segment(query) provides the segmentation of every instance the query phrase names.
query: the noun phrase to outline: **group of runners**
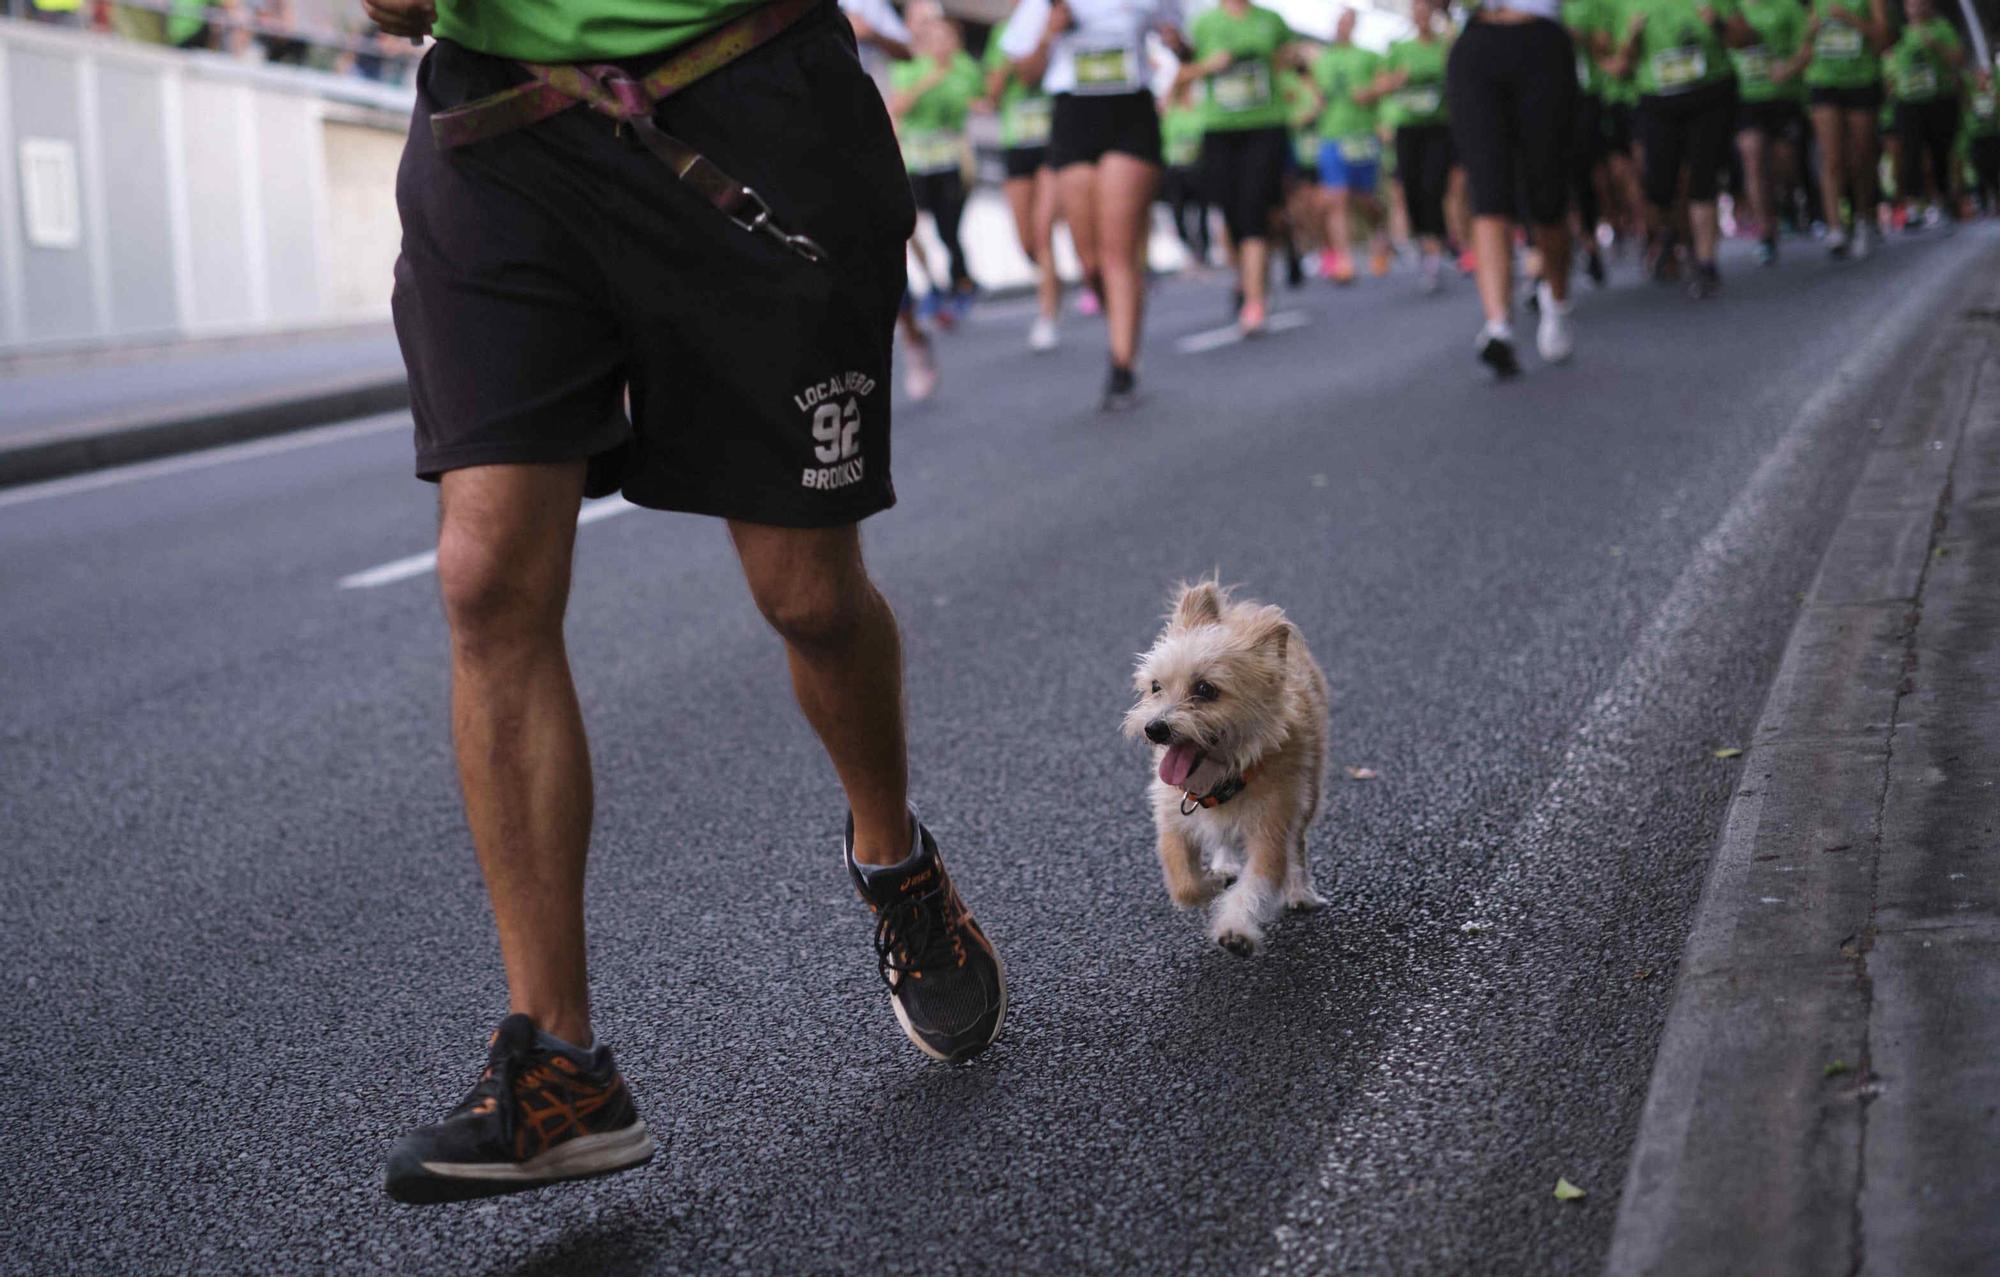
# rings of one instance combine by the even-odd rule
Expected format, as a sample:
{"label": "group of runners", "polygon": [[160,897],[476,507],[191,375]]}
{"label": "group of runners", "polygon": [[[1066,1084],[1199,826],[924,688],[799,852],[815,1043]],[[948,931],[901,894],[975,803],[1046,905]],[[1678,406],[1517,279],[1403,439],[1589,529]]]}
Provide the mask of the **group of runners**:
{"label": "group of runners", "polygon": [[[1898,17],[1880,0],[1521,0],[1479,4],[1455,19],[1441,0],[1411,0],[1411,31],[1379,53],[1355,43],[1356,12],[1341,10],[1330,40],[1306,39],[1253,0],[1222,0],[1185,22],[1177,0],[1021,0],[973,59],[958,25],[932,0],[912,0],[883,81],[919,208],[930,215],[948,261],[933,266],[921,240],[911,241],[922,283],[904,321],[907,385],[921,399],[938,384],[926,322],[950,328],[977,294],[959,235],[971,162],[968,122],[982,111],[997,116],[1007,202],[1038,283],[1031,349],[1055,348],[1063,293],[1053,254],[1055,224],[1066,223],[1082,272],[1078,309],[1106,318],[1110,362],[1101,405],[1114,411],[1134,403],[1153,201],[1166,201],[1190,262],[1204,268],[1222,256],[1236,275],[1231,311],[1247,336],[1264,330],[1274,258],[1296,287],[1310,272],[1344,285],[1408,259],[1423,290],[1437,291],[1454,270],[1476,275],[1484,313],[1477,355],[1501,377],[1519,372],[1512,323],[1517,248],[1543,359],[1561,362],[1573,351],[1568,284],[1572,261],[1602,284],[1607,250],[1638,255],[1647,274],[1702,299],[1718,292],[1726,190],[1735,233],[1753,239],[1760,262],[1776,261],[1782,230],[1819,235],[1833,257],[1868,256],[1884,229],[1952,222],[1969,206],[2000,208],[2000,128],[1992,66],[1980,66],[1932,0],[1906,0]],[[887,0],[847,0],[864,43],[897,19]]]}

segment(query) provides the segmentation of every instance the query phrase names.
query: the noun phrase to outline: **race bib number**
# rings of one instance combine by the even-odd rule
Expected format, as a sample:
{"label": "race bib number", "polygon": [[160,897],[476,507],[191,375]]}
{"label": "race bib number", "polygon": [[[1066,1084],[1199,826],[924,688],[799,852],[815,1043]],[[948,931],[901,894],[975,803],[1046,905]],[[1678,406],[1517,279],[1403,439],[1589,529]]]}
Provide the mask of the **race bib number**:
{"label": "race bib number", "polygon": [[1269,105],[1272,100],[1272,84],[1268,66],[1262,62],[1251,62],[1232,66],[1210,77],[1210,97],[1215,106],[1226,112],[1240,112]]}
{"label": "race bib number", "polygon": [[1759,44],[1736,50],[1735,60],[1739,78],[1745,81],[1761,84],[1769,81],[1772,60],[1766,46]]}
{"label": "race bib number", "polygon": [[1834,24],[1821,27],[1816,36],[1814,46],[1815,57],[1833,61],[1847,61],[1859,58],[1863,51],[1863,40],[1861,32],[1856,28],[1843,24]]}
{"label": "race bib number", "polygon": [[1651,64],[1656,84],[1663,93],[1692,85],[1702,80],[1707,75],[1706,52],[1699,46],[1683,46],[1660,51],[1652,56]]}
{"label": "race bib number", "polygon": [[1378,139],[1372,136],[1359,136],[1338,139],[1337,147],[1343,161],[1352,164],[1364,164],[1376,162],[1380,155],[1380,144]]}
{"label": "race bib number", "polygon": [[1077,92],[1086,93],[1110,93],[1131,91],[1137,84],[1136,60],[1131,49],[1123,45],[1109,48],[1078,49],[1073,56]]}
{"label": "race bib number", "polygon": [[1020,100],[1015,104],[1012,114],[1014,147],[1042,146],[1047,143],[1051,132],[1052,102],[1047,96],[1037,96]]}
{"label": "race bib number", "polygon": [[1939,84],[1936,69],[1928,64],[1912,66],[1903,78],[1902,89],[1904,96],[1912,98],[1926,98],[1936,96]]}
{"label": "race bib number", "polygon": [[1975,117],[1982,119],[1991,119],[2000,113],[2000,97],[1992,93],[1976,94],[1972,100],[1972,107]]}
{"label": "race bib number", "polygon": [[1442,100],[1440,90],[1435,86],[1407,87],[1396,94],[1396,102],[1403,112],[1413,117],[1430,115],[1438,110]]}
{"label": "race bib number", "polygon": [[927,131],[905,135],[902,148],[907,170],[912,173],[923,174],[949,171],[959,167],[961,152],[959,135],[943,132]]}

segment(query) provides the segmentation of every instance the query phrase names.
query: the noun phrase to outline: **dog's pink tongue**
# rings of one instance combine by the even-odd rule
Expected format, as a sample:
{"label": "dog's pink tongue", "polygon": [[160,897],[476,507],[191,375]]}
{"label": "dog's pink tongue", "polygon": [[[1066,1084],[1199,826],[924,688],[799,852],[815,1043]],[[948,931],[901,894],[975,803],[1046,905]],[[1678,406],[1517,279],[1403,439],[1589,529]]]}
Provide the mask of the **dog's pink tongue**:
{"label": "dog's pink tongue", "polygon": [[1158,774],[1161,780],[1171,786],[1182,786],[1200,761],[1201,751],[1191,742],[1179,742],[1170,746],[1161,757]]}

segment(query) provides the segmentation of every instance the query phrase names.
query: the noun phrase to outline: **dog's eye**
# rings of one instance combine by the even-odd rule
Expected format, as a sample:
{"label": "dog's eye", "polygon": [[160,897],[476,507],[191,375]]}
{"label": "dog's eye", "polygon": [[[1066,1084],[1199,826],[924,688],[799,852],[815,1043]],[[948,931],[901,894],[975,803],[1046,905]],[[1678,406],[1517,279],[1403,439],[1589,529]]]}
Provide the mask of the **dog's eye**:
{"label": "dog's eye", "polygon": [[1193,688],[1194,695],[1199,699],[1207,701],[1216,700],[1220,694],[1219,690],[1212,684],[1204,680],[1196,682]]}
{"label": "dog's eye", "polygon": [[1151,693],[1157,695],[1162,691],[1162,686],[1160,682],[1156,680],[1151,683]]}

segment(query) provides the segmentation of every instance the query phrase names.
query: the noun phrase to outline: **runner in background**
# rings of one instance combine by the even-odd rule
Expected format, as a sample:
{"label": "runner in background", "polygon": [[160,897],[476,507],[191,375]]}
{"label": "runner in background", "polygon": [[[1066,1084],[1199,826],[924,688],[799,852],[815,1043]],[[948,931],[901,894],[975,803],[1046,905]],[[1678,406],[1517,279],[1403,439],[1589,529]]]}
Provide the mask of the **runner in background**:
{"label": "runner in background", "polygon": [[[1819,175],[1829,255],[1837,259],[1867,256],[1877,230],[1878,113],[1884,103],[1879,54],[1890,43],[1890,28],[1884,0],[1812,0],[1800,53],[1819,158]],[[1844,202],[1851,199],[1852,233]]]}
{"label": "runner in background", "polygon": [[[1619,253],[1628,245],[1645,243],[1645,204],[1640,171],[1636,116],[1639,93],[1631,76],[1614,75],[1605,64],[1618,32],[1611,30],[1597,59],[1602,76],[1599,87],[1603,105],[1600,125],[1609,199],[1606,205],[1615,234],[1614,251]],[[1614,0],[1604,0],[1604,15],[1613,25],[1621,12]]]}
{"label": "runner in background", "polygon": [[1991,67],[1981,67],[1965,77],[1967,108],[1965,115],[1966,148],[1973,175],[1973,187],[1984,213],[1989,217],[2000,213],[2000,93],[1996,93],[1995,78]]}
{"label": "runner in background", "polygon": [[983,60],[987,98],[996,104],[1001,137],[1005,195],[1023,250],[1036,270],[1037,315],[1030,328],[1028,341],[1031,351],[1046,352],[1058,347],[1062,287],[1052,250],[1056,197],[1054,172],[1046,159],[1053,104],[1038,86],[1022,82],[1002,50],[1005,22],[990,32]]}
{"label": "runner in background", "polygon": [[917,207],[929,215],[948,256],[948,281],[942,290],[933,278],[927,304],[943,324],[958,320],[977,290],[968,267],[959,231],[966,201],[964,167],[967,157],[966,123],[972,102],[983,93],[983,77],[978,64],[964,52],[957,24],[939,14],[913,15],[912,59],[892,65],[887,106],[896,126]]}
{"label": "runner in background", "polygon": [[1447,97],[1454,147],[1469,176],[1477,277],[1484,322],[1474,342],[1478,358],[1502,379],[1519,373],[1511,324],[1514,211],[1524,206],[1547,274],[1538,287],[1539,319],[1537,346],[1545,362],[1566,362],[1574,348],[1569,302],[1568,159],[1576,86],[1574,45],[1558,20],[1560,0],[1491,0],[1477,8],[1453,47],[1447,66]]}
{"label": "runner in background", "polygon": [[1445,204],[1454,160],[1444,92],[1451,37],[1436,0],[1412,0],[1413,37],[1391,43],[1374,87],[1384,98],[1384,120],[1394,131],[1394,145],[1405,217],[1420,254],[1419,277],[1423,292],[1437,292],[1442,285],[1446,236]]}
{"label": "runner in background", "polygon": [[1143,324],[1147,233],[1162,160],[1159,114],[1148,84],[1147,35],[1157,32],[1181,61],[1192,61],[1192,50],[1178,28],[1179,0],[1021,0],[1003,37],[1003,48],[1025,83],[1037,83],[1055,98],[1049,159],[1057,174],[1059,205],[1087,277],[1099,290],[1107,322],[1110,362],[1100,409],[1119,412],[1136,404],[1136,363]]}
{"label": "runner in background", "polygon": [[1906,228],[1914,230],[1938,220],[1957,221],[1957,210],[1953,202],[1953,146],[1959,132],[1959,84],[1966,59],[1964,47],[1952,25],[1936,15],[1933,0],[1905,0],[1907,25],[1884,59],[1895,110],[1895,129],[1902,145],[1898,186],[1906,202],[1930,196],[1930,217],[1921,221],[1913,207]]}
{"label": "runner in background", "polygon": [[1210,210],[1200,172],[1202,141],[1202,108],[1195,102],[1192,84],[1175,86],[1161,108],[1161,128],[1165,169],[1161,198],[1171,212],[1178,237],[1189,256],[1188,270],[1199,275],[1211,264]]}
{"label": "runner in background", "polygon": [[1741,162],[1747,217],[1739,213],[1738,224],[1748,226],[1758,239],[1757,260],[1768,267],[1777,261],[1781,192],[1788,194],[1795,187],[1805,126],[1803,81],[1791,68],[1803,43],[1805,12],[1797,0],[1741,0],[1741,16],[1753,35],[1752,43],[1730,50],[1740,98],[1736,143]]}
{"label": "runner in background", "polygon": [[1369,228],[1377,276],[1387,272],[1389,248],[1383,232],[1381,208],[1375,194],[1379,180],[1381,145],[1377,132],[1377,77],[1383,67],[1382,57],[1353,43],[1356,12],[1344,7],[1337,20],[1333,40],[1311,63],[1312,84],[1319,100],[1319,168],[1328,246],[1322,258],[1322,275],[1341,285],[1352,283],[1356,274],[1353,259],[1353,221],[1361,218]]}
{"label": "runner in background", "polygon": [[1279,71],[1280,95],[1286,107],[1289,147],[1283,183],[1283,204],[1273,220],[1273,234],[1285,251],[1287,288],[1297,289],[1306,283],[1305,258],[1318,250],[1323,231],[1319,211],[1315,98],[1306,74],[1295,66]]}
{"label": "runner in background", "polygon": [[1684,191],[1693,253],[1686,291],[1695,299],[1710,297],[1720,289],[1718,192],[1720,171],[1726,166],[1738,109],[1735,79],[1727,47],[1750,43],[1755,37],[1737,12],[1735,0],[1627,0],[1627,18],[1611,66],[1621,72],[1629,68],[1641,93],[1638,117],[1644,148],[1644,188],[1652,221],[1649,260],[1660,264],[1671,259],[1676,206]]}
{"label": "runner in background", "polygon": [[1606,282],[1606,273],[1596,234],[1603,213],[1600,198],[1606,171],[1604,72],[1599,60],[1611,50],[1614,0],[1563,0],[1561,14],[1574,46],[1578,92],[1573,131],[1570,174],[1575,233],[1584,252],[1586,275],[1599,287]]}
{"label": "runner in background", "polygon": [[[886,100],[890,64],[911,57],[910,33],[899,12],[886,0],[840,0],[840,8],[855,36],[859,61]],[[915,304],[906,287],[898,312],[897,330],[901,340],[905,392],[917,403],[929,399],[936,391],[940,378],[934,349],[929,336],[917,318]],[[923,266],[927,277],[929,273],[927,261]]]}
{"label": "runner in background", "polygon": [[1247,337],[1262,333],[1267,318],[1269,249],[1273,214],[1283,206],[1285,173],[1291,148],[1288,107],[1279,90],[1278,73],[1301,62],[1294,35],[1282,17],[1247,0],[1221,0],[1217,6],[1198,15],[1187,34],[1194,56],[1176,71],[1175,87],[1202,84],[1203,132],[1201,173],[1209,198],[1221,208],[1237,268],[1241,301],[1237,323]]}

